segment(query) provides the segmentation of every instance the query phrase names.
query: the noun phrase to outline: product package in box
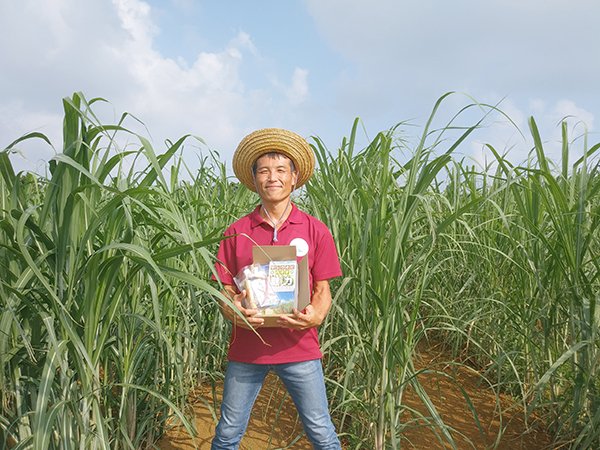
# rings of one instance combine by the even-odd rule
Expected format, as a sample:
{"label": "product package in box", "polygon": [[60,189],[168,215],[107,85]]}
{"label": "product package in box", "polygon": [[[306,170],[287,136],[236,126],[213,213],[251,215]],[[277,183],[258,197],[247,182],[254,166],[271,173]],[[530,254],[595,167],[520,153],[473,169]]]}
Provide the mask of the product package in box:
{"label": "product package in box", "polygon": [[243,267],[234,279],[239,290],[246,290],[245,308],[259,309],[258,315],[264,318],[266,327],[278,327],[277,318],[281,315],[291,315],[294,308],[302,310],[309,304],[310,299],[307,256],[303,258],[298,262],[296,256],[296,246],[253,246],[253,264]]}

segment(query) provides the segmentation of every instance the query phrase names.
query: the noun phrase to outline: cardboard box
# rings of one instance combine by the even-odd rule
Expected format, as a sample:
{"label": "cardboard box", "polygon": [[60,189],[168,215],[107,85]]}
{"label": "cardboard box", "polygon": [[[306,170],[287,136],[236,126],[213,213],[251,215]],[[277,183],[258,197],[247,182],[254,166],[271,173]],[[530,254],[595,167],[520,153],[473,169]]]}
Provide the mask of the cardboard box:
{"label": "cardboard box", "polygon": [[[267,264],[271,261],[287,261],[296,259],[296,246],[254,246],[252,251],[253,253],[253,263]],[[301,311],[310,303],[310,292],[308,262],[308,257],[304,256],[298,262],[298,291],[297,295],[298,307],[297,309]],[[282,314],[271,315],[265,314],[260,314],[256,317],[262,317],[265,321],[261,327],[279,327],[277,320]],[[285,315],[291,316],[290,313]]]}

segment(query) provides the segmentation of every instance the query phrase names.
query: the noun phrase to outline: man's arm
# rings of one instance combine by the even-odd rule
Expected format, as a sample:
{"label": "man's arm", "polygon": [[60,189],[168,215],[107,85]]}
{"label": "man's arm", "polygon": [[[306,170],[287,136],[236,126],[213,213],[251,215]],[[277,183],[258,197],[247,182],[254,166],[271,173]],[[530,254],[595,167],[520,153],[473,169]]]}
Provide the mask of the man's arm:
{"label": "man's arm", "polygon": [[[224,289],[223,294],[232,301],[234,305],[254,328],[256,328],[264,324],[264,319],[256,317],[253,317],[259,312],[255,309],[247,309],[242,306],[242,304],[246,294],[245,290],[238,294],[232,285],[224,285]],[[234,324],[234,326],[239,326],[244,328],[251,329],[251,327],[234,311],[230,305],[219,299],[219,304],[221,312],[224,318]]]}
{"label": "man's arm", "polygon": [[283,327],[302,330],[319,326],[325,319],[331,307],[332,300],[330,288],[328,280],[321,280],[315,282],[310,304],[305,308],[305,312],[303,313],[295,309],[293,316],[280,316],[278,320],[278,324]]}

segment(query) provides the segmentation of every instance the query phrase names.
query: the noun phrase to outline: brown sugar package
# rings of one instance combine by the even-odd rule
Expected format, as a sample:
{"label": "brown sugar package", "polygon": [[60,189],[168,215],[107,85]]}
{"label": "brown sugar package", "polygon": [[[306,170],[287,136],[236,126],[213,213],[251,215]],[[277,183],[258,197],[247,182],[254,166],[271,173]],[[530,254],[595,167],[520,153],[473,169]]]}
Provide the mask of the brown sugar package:
{"label": "brown sugar package", "polygon": [[290,314],[297,306],[298,265],[295,260],[284,260],[282,261],[270,261],[265,264],[255,263],[244,267],[234,279],[239,290],[246,290],[245,307],[259,310],[259,315]]}
{"label": "brown sugar package", "polygon": [[247,295],[243,307],[257,309],[260,317],[264,319],[263,327],[279,327],[278,318],[283,315],[292,316],[294,308],[302,312],[310,302],[308,256],[298,257],[296,246],[259,246],[255,245],[252,249],[252,264],[242,268],[234,280],[239,290],[246,290]]}

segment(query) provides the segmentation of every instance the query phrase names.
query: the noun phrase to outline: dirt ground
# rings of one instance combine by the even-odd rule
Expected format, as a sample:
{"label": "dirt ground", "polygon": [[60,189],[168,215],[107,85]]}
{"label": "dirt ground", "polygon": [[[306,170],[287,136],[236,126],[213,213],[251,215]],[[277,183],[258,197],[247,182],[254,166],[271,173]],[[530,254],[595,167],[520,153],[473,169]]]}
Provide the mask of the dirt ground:
{"label": "dirt ground", "polygon": [[[421,354],[417,365],[439,373],[424,373],[419,376],[420,381],[445,423],[453,429],[452,436],[459,449],[492,449],[496,444],[498,449],[512,450],[516,449],[539,450],[552,448],[550,437],[542,431],[540,424],[530,423],[526,426],[519,404],[507,396],[497,397],[483,382],[477,372],[462,365],[453,364],[437,353],[427,352]],[[303,450],[312,448],[302,431],[302,427],[294,407],[278,378],[270,373],[255,405],[248,428],[240,446],[241,450],[274,449],[285,448]],[[209,449],[215,426],[214,418],[208,405],[212,405],[213,410],[218,416],[218,404],[212,404],[213,393],[210,387],[204,385],[198,389],[191,403],[194,409],[197,436],[193,439],[182,427],[173,427],[158,444],[160,450],[176,450]],[[423,419],[412,418],[407,414],[405,418],[406,429],[403,434],[402,448],[430,450],[452,448],[449,444],[440,443],[433,430]],[[429,417],[428,413],[416,394],[408,389],[403,401],[405,405]],[[216,386],[216,399],[220,402],[221,386]],[[470,398],[472,409],[465,399],[465,394]]]}

